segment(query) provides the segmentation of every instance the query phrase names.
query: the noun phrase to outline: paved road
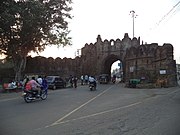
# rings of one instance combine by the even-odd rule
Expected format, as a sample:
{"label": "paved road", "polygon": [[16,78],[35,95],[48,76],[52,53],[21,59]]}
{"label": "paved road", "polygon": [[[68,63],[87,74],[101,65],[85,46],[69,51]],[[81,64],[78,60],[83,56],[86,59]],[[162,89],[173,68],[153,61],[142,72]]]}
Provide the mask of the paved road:
{"label": "paved road", "polygon": [[44,101],[38,101],[28,104],[24,102],[19,93],[7,94],[0,94],[0,135],[180,135],[180,91],[179,87],[156,89],[134,89],[124,88],[122,84],[113,85],[109,84],[107,85],[98,85],[98,91],[90,92],[87,86],[81,86],[76,89],[68,88],[49,92],[48,99]]}

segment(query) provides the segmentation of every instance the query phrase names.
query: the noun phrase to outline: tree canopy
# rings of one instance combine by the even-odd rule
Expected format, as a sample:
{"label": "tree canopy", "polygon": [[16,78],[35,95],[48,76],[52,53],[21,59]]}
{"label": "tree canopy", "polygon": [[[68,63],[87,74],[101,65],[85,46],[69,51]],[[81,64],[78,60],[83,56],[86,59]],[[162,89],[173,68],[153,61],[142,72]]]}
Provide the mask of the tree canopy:
{"label": "tree canopy", "polygon": [[28,53],[32,51],[37,53],[43,51],[47,45],[51,45],[64,46],[71,44],[71,39],[68,35],[70,31],[69,32],[68,25],[68,21],[73,17],[69,14],[73,7],[70,6],[72,2],[71,0],[1,0],[0,7],[0,54],[5,54],[7,57],[12,59],[14,64],[14,69],[16,73],[21,72],[24,70],[26,63],[26,57]]}

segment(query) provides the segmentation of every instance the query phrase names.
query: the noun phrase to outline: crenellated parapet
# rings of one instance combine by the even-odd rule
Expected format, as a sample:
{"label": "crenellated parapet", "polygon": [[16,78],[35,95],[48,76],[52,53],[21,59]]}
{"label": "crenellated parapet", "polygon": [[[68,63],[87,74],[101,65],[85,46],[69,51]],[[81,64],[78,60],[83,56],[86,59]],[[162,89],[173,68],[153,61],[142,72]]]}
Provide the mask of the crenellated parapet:
{"label": "crenellated parapet", "polygon": [[[126,32],[124,35],[124,37],[121,41],[119,38],[115,40],[113,39],[109,39],[111,40],[105,39],[103,40],[100,35],[98,35],[95,43],[85,44],[85,45],[81,50],[81,54],[82,59],[83,67],[87,67],[85,66],[88,65],[89,62],[87,61],[91,61],[94,63],[94,67],[95,65],[97,71],[99,71],[104,67],[101,67],[102,63],[104,63],[106,58],[111,55],[118,58],[113,58],[114,59],[119,59],[123,60],[126,55],[126,50],[133,47],[134,47],[138,48],[136,47],[140,46],[140,38],[133,38],[132,40]],[[87,68],[89,68],[88,66]],[[92,70],[92,67],[91,68]]]}
{"label": "crenellated parapet", "polygon": [[133,47],[138,47],[140,44],[140,38],[136,39],[138,38],[132,38],[134,39],[129,38],[128,34],[126,33],[125,33],[124,37],[121,41],[119,38],[115,40],[113,39],[108,40],[106,39],[103,41],[100,35],[97,36],[97,41],[93,44],[87,44],[87,42],[83,48],[82,47],[81,53],[82,51],[82,56],[89,55],[93,52],[95,52],[95,54],[99,55],[103,55],[107,53],[107,54],[111,53],[115,53],[120,54],[123,50],[125,53],[126,49]]}
{"label": "crenellated parapet", "polygon": [[[123,39],[102,39],[100,35],[98,35],[95,43],[85,44],[83,48],[81,48],[81,56],[74,59],[68,58],[62,58],[64,59],[58,58],[55,59],[51,58],[44,58],[40,57],[32,58],[28,58],[27,69],[26,67],[26,72],[42,73],[51,74],[57,74],[66,77],[70,75],[75,75],[80,77],[83,74],[92,75],[97,76],[101,74],[111,74],[111,66],[115,61],[120,60],[122,63],[123,79],[126,83],[130,79],[136,78],[141,79],[143,78],[146,82],[150,82],[155,84],[160,80],[165,80],[169,86],[176,86],[176,63],[174,59],[173,50],[173,45],[166,43],[161,46],[156,43],[146,44],[140,44],[140,37],[131,39],[127,33],[125,33]],[[161,72],[166,73],[161,75]]]}

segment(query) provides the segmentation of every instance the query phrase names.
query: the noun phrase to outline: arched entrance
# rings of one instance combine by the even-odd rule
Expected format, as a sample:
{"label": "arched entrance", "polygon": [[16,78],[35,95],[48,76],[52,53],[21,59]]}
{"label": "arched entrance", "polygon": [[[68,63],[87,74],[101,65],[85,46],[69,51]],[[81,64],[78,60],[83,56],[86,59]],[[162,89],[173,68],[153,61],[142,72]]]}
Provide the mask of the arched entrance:
{"label": "arched entrance", "polygon": [[[104,74],[109,74],[107,75],[111,76],[111,68],[113,63],[119,60],[121,62],[121,66],[123,65],[123,61],[119,58],[119,56],[112,54],[110,55],[108,55],[104,60],[102,63],[102,67],[101,70],[102,68],[101,73]],[[123,67],[120,68],[122,69],[121,71],[122,72],[117,74],[121,75],[119,74],[122,74],[123,71]],[[118,73],[120,70],[118,68]]]}
{"label": "arched entrance", "polygon": [[115,78],[115,82],[122,82],[123,80],[122,81],[123,77],[123,65],[121,61],[119,60],[115,62],[114,62],[111,67],[111,76],[114,80]]}
{"label": "arched entrance", "polygon": [[140,79],[144,81],[146,84],[146,82],[156,84],[157,80],[162,76],[160,72],[161,70],[166,71],[165,75],[168,80],[169,85],[167,86],[172,86],[176,85],[175,81],[176,77],[175,76],[171,76],[172,74],[176,74],[175,66],[175,62],[172,56],[173,56],[173,46],[170,44],[164,44],[163,46],[159,46],[159,45],[155,43],[149,44],[144,44],[140,45],[140,38],[138,38],[138,39],[134,37],[133,39],[129,38],[127,32],[122,40],[118,39],[114,40],[113,39],[109,41],[106,38],[103,42],[100,35],[98,35],[97,40],[98,41],[93,44],[86,44],[81,50],[81,61],[80,65],[82,70],[82,74],[86,74],[93,75],[97,76],[101,74],[107,74],[111,77],[111,66],[115,61],[119,60],[122,62],[123,78],[122,78],[124,82],[129,82],[130,79]]}

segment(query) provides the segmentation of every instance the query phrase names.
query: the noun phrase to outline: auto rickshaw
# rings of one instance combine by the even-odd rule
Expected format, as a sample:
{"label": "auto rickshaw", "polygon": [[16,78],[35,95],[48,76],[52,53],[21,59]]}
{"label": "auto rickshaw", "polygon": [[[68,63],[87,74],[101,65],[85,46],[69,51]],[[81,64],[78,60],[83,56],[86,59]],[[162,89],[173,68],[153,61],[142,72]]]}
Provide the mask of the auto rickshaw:
{"label": "auto rickshaw", "polygon": [[132,88],[136,88],[136,85],[140,83],[141,80],[139,79],[130,79],[129,82],[129,87]]}

